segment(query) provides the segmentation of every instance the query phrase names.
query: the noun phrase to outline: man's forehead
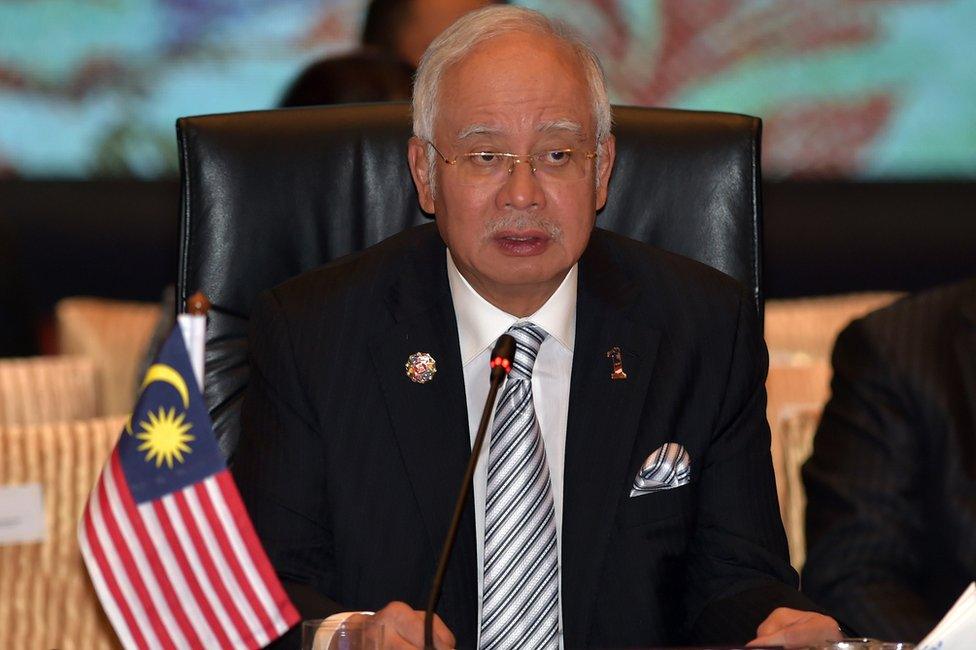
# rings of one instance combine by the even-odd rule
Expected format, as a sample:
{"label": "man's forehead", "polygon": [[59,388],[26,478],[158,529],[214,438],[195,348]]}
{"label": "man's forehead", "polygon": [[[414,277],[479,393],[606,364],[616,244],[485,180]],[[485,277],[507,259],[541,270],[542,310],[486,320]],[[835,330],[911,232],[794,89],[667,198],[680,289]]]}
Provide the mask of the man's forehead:
{"label": "man's forehead", "polygon": [[575,93],[588,89],[587,77],[578,54],[566,44],[551,37],[516,31],[492,37],[478,43],[444,68],[439,85],[439,95],[457,100],[468,98],[489,101],[495,97],[531,95],[534,88],[564,87]]}
{"label": "man's forehead", "polygon": [[572,138],[584,138],[594,127],[589,85],[575,54],[566,44],[552,38],[521,32],[512,32],[493,37],[476,45],[459,60],[445,70],[438,93],[434,131],[440,133],[442,138],[460,141],[476,135],[524,140],[532,135],[549,134]]}

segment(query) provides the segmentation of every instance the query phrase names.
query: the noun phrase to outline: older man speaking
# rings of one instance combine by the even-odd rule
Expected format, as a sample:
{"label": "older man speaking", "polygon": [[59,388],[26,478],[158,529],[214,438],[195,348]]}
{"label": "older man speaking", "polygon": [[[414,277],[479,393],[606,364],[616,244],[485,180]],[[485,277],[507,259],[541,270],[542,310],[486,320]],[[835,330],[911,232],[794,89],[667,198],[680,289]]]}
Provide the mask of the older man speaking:
{"label": "older man speaking", "polygon": [[[752,302],[733,280],[705,266],[594,228],[595,214],[605,203],[616,150],[604,77],[594,53],[581,40],[537,13],[512,7],[492,7],[463,17],[430,45],[417,73],[409,162],[423,209],[435,216],[435,224],[409,230],[370,249],[295,279],[263,295],[253,315],[252,365],[235,474],[269,556],[306,618],[370,609],[385,626],[391,647],[422,646],[422,605],[488,387],[488,354],[497,337],[508,331],[517,341],[514,366],[499,396],[455,551],[447,570],[433,635],[437,647],[524,648],[652,646],[694,642],[800,644],[838,637],[837,624],[797,593],[777,507],[764,412],[765,355]],[[607,350],[614,353],[622,381],[610,379]]]}

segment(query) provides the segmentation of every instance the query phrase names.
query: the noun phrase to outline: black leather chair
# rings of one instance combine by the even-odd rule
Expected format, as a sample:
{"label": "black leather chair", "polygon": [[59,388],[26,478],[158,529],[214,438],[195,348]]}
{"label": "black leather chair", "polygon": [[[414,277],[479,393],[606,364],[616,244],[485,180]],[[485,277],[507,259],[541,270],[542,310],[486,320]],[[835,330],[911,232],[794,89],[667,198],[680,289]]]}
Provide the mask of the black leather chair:
{"label": "black leather chair", "polygon": [[[205,394],[223,450],[229,456],[237,442],[241,394],[248,379],[246,339],[247,320],[256,294],[290,277],[377,242],[401,230],[428,220],[419,208],[406,160],[406,144],[411,132],[408,104],[396,103],[278,110],[181,118],[177,123],[181,163],[182,218],[178,286],[179,305],[199,289],[212,301],[207,337]],[[618,152],[607,205],[598,217],[597,225],[701,261],[738,279],[751,290],[761,315],[761,214],[759,158],[760,122],[757,118],[731,114],[617,106],[614,113]]]}

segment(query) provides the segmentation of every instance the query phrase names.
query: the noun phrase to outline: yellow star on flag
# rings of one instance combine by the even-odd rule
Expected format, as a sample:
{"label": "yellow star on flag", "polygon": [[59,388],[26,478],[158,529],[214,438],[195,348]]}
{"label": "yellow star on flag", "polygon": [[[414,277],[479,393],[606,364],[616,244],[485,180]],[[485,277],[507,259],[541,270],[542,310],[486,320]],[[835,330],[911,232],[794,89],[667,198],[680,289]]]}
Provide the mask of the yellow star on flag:
{"label": "yellow star on flag", "polygon": [[149,422],[140,421],[141,431],[136,437],[144,442],[138,447],[138,451],[148,451],[145,458],[146,462],[151,462],[154,458],[157,469],[165,462],[171,470],[174,465],[174,459],[180,463],[184,462],[184,453],[191,453],[192,449],[187,443],[195,440],[194,436],[187,433],[192,427],[192,423],[184,423],[186,413],[181,412],[177,415],[175,409],[171,407],[168,412],[161,406],[157,414],[152,411],[148,411]]}

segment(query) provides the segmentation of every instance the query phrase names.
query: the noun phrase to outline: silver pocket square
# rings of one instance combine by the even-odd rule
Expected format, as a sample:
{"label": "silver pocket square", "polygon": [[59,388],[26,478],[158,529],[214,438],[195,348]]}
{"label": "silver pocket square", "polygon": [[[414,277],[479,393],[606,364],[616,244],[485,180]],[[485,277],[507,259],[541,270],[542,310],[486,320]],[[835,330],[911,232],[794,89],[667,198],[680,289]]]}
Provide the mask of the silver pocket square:
{"label": "silver pocket square", "polygon": [[667,442],[648,456],[634,480],[630,496],[632,497],[672,488],[687,484],[690,480],[690,456],[682,445],[672,442]]}

